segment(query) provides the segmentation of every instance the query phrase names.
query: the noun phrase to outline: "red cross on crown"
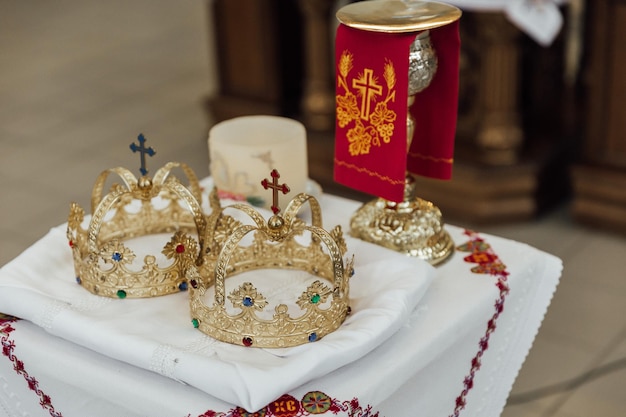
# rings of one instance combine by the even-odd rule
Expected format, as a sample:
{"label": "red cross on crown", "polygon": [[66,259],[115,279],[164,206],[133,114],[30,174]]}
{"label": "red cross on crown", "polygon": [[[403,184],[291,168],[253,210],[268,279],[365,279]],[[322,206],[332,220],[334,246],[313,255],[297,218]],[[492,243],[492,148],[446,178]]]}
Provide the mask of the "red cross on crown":
{"label": "red cross on crown", "polygon": [[271,183],[266,179],[261,180],[261,184],[266,190],[270,187],[273,191],[273,202],[271,207],[272,211],[276,216],[281,210],[279,205],[278,196],[278,191],[282,192],[283,194],[287,194],[291,189],[285,184],[278,184],[278,180],[280,176],[279,172],[275,168],[271,172],[272,181]]}

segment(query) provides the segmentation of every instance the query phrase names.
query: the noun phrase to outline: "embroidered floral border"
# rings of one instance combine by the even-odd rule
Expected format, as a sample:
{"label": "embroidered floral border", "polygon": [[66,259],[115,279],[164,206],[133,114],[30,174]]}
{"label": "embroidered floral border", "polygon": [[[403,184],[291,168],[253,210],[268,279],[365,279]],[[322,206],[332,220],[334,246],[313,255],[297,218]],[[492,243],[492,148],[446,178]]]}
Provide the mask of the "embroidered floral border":
{"label": "embroidered floral border", "polygon": [[34,377],[30,376],[26,370],[23,362],[14,355],[15,343],[10,337],[11,333],[16,329],[11,324],[19,319],[5,315],[0,313],[0,343],[2,346],[2,353],[6,358],[13,363],[13,368],[17,374],[22,375],[27,383],[30,390],[34,392],[39,398],[39,403],[43,409],[47,410],[52,417],[62,417],[61,413],[55,410],[54,406],[52,405],[51,398],[40,389],[38,380]]}
{"label": "embroidered floral border", "polygon": [[474,273],[491,275],[496,278],[496,285],[499,291],[499,295],[494,304],[495,311],[488,323],[484,334],[481,338],[478,345],[479,349],[471,362],[471,367],[469,372],[465,377],[463,382],[464,387],[460,395],[456,398],[454,411],[450,417],[458,417],[461,412],[465,407],[467,402],[467,395],[473,387],[476,373],[480,370],[482,357],[489,347],[489,340],[491,336],[496,329],[496,322],[500,315],[503,311],[506,298],[509,293],[509,287],[507,282],[509,273],[506,269],[506,265],[502,263],[489,244],[484,241],[477,233],[466,229],[463,233],[469,237],[469,241],[456,249],[461,252],[469,252],[470,254],[464,257],[464,261],[476,264],[471,270]]}

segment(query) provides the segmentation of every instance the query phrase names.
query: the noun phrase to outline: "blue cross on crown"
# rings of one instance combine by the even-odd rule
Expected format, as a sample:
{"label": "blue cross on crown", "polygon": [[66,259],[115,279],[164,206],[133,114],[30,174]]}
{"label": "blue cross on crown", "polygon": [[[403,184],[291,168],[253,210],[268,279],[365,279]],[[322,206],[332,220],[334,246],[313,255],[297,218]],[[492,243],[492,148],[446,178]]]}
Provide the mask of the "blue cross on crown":
{"label": "blue cross on crown", "polygon": [[139,134],[138,138],[139,144],[133,143],[130,144],[130,148],[134,153],[139,151],[141,159],[141,164],[140,171],[143,176],[147,175],[148,172],[146,168],[146,160],[145,156],[146,154],[151,157],[156,154],[155,150],[151,147],[146,148],[145,145],[146,139],[143,134]]}

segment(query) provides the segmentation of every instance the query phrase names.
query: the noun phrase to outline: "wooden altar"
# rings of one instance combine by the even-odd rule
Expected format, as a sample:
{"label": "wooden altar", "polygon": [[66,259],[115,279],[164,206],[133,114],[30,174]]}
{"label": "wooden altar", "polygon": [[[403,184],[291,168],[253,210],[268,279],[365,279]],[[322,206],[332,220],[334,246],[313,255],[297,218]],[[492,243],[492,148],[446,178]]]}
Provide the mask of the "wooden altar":
{"label": "wooden altar", "polygon": [[[447,220],[482,223],[526,219],[566,197],[569,191],[566,165],[571,143],[563,137],[562,102],[564,96],[562,42],[559,38],[549,49],[538,46],[510,23],[502,13],[464,13],[461,22],[462,42],[460,99],[454,174],[452,181],[418,180],[418,195],[439,205]],[[336,9],[348,1],[324,0],[300,0],[296,2],[281,0],[215,0],[213,4],[216,23],[221,92],[209,102],[214,121],[246,114],[278,114],[302,120],[308,131],[310,176],[321,184],[326,191],[365,201],[372,198],[337,184],[333,181],[334,105],[334,73],[333,50]],[[235,18],[252,22],[245,25],[233,22]]]}

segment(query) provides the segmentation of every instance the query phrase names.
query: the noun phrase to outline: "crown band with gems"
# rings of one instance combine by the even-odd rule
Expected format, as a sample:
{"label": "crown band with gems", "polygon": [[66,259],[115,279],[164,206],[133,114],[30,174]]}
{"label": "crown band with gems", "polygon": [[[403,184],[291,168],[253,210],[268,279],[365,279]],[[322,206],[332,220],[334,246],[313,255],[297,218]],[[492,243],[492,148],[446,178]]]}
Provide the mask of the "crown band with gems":
{"label": "crown band with gems", "polygon": [[[214,190],[211,196],[212,215],[208,218],[206,248],[201,265],[191,265],[187,275],[190,285],[190,308],[193,325],[207,335],[225,342],[249,347],[272,348],[296,346],[318,340],[339,328],[349,313],[349,279],[353,272],[353,259],[349,260],[344,267],[343,257],[347,250],[341,227],[337,225],[330,233],[323,229],[320,205],[314,197],[303,193],[297,195],[288,205],[283,216],[275,214],[266,222],[262,215],[248,205],[236,204],[222,208]],[[285,303],[276,304],[272,319],[259,316],[272,300],[268,291],[264,296],[251,282],[245,282],[226,295],[225,279],[241,273],[261,269],[276,269],[299,270],[320,278],[309,285],[293,301],[302,310],[297,317],[291,316]],[[229,208],[243,212],[252,219],[253,225],[244,224],[223,212]],[[306,202],[310,205],[313,224],[309,225],[296,216],[300,209]],[[310,232],[310,243],[306,245],[298,242],[295,238],[306,232]],[[214,293],[213,304],[205,303],[204,298],[212,286]],[[253,234],[253,243],[245,247],[239,243],[249,234]],[[229,311],[226,306],[227,298],[234,308]]]}
{"label": "crown band with gems", "polygon": [[[204,245],[206,219],[200,205],[201,191],[197,178],[192,170],[185,164],[170,162],[157,171],[153,180],[145,175],[138,179],[125,168],[114,168],[101,172],[93,188],[91,201],[92,213],[87,230],[82,227],[86,212],[77,204],[72,202],[68,222],[67,235],[72,251],[77,282],[93,294],[116,298],[138,298],[159,296],[186,290],[187,286],[184,270],[196,260]],[[133,265],[135,254],[124,242],[132,238],[163,233],[173,235],[160,252],[172,263],[162,267],[157,264],[157,256],[153,254],[146,255],[142,265]],[[102,196],[104,185],[110,174],[117,174],[125,184],[114,183],[108,194]],[[170,176],[171,170],[180,167],[190,183],[187,187],[180,183],[177,178]],[[160,199],[161,207],[155,207],[156,198]],[[146,172],[142,153],[142,173]],[[187,234],[198,235],[196,240]]]}

